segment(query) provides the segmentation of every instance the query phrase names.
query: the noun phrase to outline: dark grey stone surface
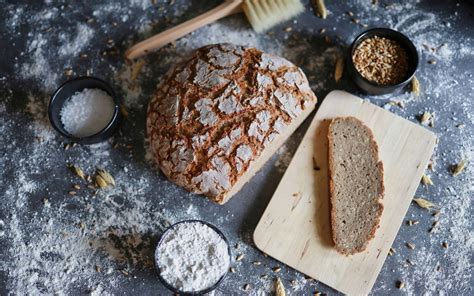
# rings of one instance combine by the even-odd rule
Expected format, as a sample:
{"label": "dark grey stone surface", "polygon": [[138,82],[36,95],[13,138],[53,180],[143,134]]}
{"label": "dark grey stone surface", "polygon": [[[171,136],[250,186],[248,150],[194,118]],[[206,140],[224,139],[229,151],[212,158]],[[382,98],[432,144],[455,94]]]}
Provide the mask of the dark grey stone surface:
{"label": "dark grey stone surface", "polygon": [[[427,187],[420,185],[417,194],[438,204],[441,209],[441,217],[434,217],[427,211],[415,206],[410,207],[405,220],[419,220],[416,226],[402,225],[393,246],[398,253],[388,257],[373,289],[373,294],[437,294],[470,295],[473,287],[472,186],[473,182],[471,165],[458,177],[451,176],[450,166],[463,159],[472,160],[473,144],[473,107],[474,27],[473,4],[469,1],[381,2],[374,6],[368,1],[347,1],[327,4],[330,13],[326,21],[314,16],[309,1],[303,1],[308,9],[293,22],[284,23],[271,30],[272,34],[254,35],[242,15],[233,16],[190,36],[147,57],[146,65],[136,81],[132,81],[122,55],[131,44],[216,6],[220,1],[159,1],[155,4],[135,0],[104,3],[100,1],[75,2],[1,1],[0,24],[0,188],[0,294],[84,294],[94,291],[99,294],[170,294],[158,281],[150,265],[154,244],[163,228],[170,223],[187,218],[200,218],[215,224],[224,231],[233,245],[238,244],[235,254],[244,253],[246,259],[236,264],[237,273],[229,275],[215,294],[226,295],[271,293],[274,276],[280,276],[291,295],[307,295],[319,291],[330,295],[338,293],[319,282],[305,280],[301,274],[260,253],[252,244],[252,233],[282,176],[286,158],[294,152],[310,121],[306,121],[286,144],[286,149],[271,159],[241,192],[224,206],[215,205],[200,197],[193,196],[170,183],[154,169],[146,157],[144,126],[147,102],[162,74],[177,60],[195,46],[218,41],[240,42],[282,55],[303,68],[320,100],[332,89],[343,89],[357,94],[414,122],[425,110],[435,114],[433,130],[440,140],[433,158],[436,162],[435,172],[428,172],[435,185]],[[392,27],[405,33],[416,42],[421,57],[418,77],[422,86],[422,94],[417,98],[407,92],[379,97],[368,97],[360,94],[346,75],[338,84],[332,80],[334,56],[341,54],[363,27],[351,21],[346,11],[352,11],[356,19],[370,27]],[[109,143],[99,147],[77,146],[65,151],[63,140],[50,129],[45,115],[47,101],[54,89],[69,78],[65,74],[70,68],[73,76],[89,74],[108,80],[121,96],[130,114],[112,143],[120,145],[116,150]],[[68,195],[71,184],[79,182],[66,168],[66,163],[79,164],[90,174],[98,166],[104,166],[117,178],[118,186],[107,193],[84,189],[74,198]],[[440,228],[429,235],[428,230],[436,219],[440,221]],[[404,108],[389,105],[388,101],[404,101]],[[396,280],[407,282],[404,291],[396,288]],[[405,248],[406,241],[416,244],[415,251]],[[277,274],[270,269],[282,265],[282,271]],[[441,247],[443,241],[449,242],[449,250]],[[102,272],[95,272],[95,265],[103,266]],[[422,45],[439,48],[435,53]],[[247,282],[251,286],[246,293],[242,288]],[[50,206],[45,208],[44,197],[49,199]],[[252,261],[262,261],[262,266],[253,265]],[[81,223],[86,224],[86,230],[76,226]],[[428,64],[427,60],[436,60],[437,64]]]}

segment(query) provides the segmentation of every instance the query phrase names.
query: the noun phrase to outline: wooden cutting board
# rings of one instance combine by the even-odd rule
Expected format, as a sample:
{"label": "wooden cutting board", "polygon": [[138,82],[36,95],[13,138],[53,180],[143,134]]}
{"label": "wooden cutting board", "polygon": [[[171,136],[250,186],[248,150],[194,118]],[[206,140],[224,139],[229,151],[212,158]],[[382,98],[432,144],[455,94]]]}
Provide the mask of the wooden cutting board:
{"label": "wooden cutting board", "polygon": [[[433,151],[436,139],[434,134],[417,124],[397,116],[390,112],[343,91],[333,91],[327,95],[311,124],[254,232],[254,242],[260,250],[299,271],[324,283],[329,286],[346,294],[355,295],[368,294],[374,284],[397,233]],[[383,200],[384,208],[379,228],[366,251],[352,256],[344,256],[334,250],[331,238],[328,201],[327,142],[327,131],[329,120],[338,116],[352,116],[357,117],[373,130],[385,172],[384,176],[386,192]]]}

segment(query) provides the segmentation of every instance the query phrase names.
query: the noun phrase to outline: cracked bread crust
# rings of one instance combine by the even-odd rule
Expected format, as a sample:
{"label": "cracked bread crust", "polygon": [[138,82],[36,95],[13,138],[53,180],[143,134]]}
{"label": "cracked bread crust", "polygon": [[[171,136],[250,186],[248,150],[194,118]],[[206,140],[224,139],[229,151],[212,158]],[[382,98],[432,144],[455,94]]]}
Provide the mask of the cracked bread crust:
{"label": "cracked bread crust", "polygon": [[310,88],[304,73],[297,67],[283,58],[264,53],[254,48],[247,48],[230,44],[217,44],[200,48],[188,59],[178,64],[167,73],[157,89],[149,105],[147,120],[147,131],[152,152],[160,168],[169,179],[191,192],[205,195],[216,202],[222,203],[229,198],[225,195],[244,173],[249,171],[264,149],[270,145],[294,119],[299,117],[307,108],[312,108],[316,103],[316,97]]}
{"label": "cracked bread crust", "polygon": [[364,251],[367,247],[370,240],[374,238],[384,208],[381,202],[385,191],[383,178],[384,172],[383,165],[379,158],[378,147],[372,131],[361,121],[354,117],[337,117],[330,122],[328,133],[328,155],[331,231],[335,248],[340,254],[350,255]]}

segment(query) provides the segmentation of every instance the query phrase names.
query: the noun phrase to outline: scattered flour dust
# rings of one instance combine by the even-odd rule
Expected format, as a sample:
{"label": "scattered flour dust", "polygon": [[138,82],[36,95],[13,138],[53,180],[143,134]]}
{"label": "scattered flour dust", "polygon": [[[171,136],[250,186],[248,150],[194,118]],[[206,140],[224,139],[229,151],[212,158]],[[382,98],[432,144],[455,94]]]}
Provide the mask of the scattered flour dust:
{"label": "scattered flour dust", "polygon": [[40,33],[33,35],[30,32],[28,35],[28,47],[25,54],[30,57],[30,61],[21,65],[19,71],[21,77],[28,79],[32,78],[42,82],[42,86],[47,89],[55,89],[58,76],[54,69],[50,65],[48,59],[47,51],[46,46],[47,48],[48,41],[44,35]]}
{"label": "scattered flour dust", "polygon": [[[8,278],[7,289],[15,294],[72,294],[80,286],[90,287],[92,295],[115,294],[141,268],[152,268],[154,247],[159,231],[180,220],[192,218],[200,219],[202,204],[187,196],[172,185],[143,168],[143,162],[110,159],[123,153],[114,152],[109,144],[91,147],[76,146],[64,153],[61,141],[48,123],[46,110],[50,92],[57,87],[65,64],[82,64],[80,53],[89,53],[90,69],[97,71],[105,64],[104,76],[109,74],[123,92],[125,104],[139,109],[147,104],[153,86],[170,66],[196,48],[210,43],[227,42],[256,47],[268,52],[281,55],[303,68],[315,92],[342,87],[331,84],[334,56],[342,53],[340,46],[332,45],[317,46],[324,42],[315,29],[306,35],[299,35],[296,29],[279,38],[254,33],[244,18],[235,16],[220,21],[178,40],[175,46],[166,46],[158,55],[147,57],[147,63],[135,81],[131,67],[94,54],[117,29],[110,25],[113,20],[120,27],[133,28],[130,33],[122,32],[114,40],[123,40],[123,34],[133,35],[140,30],[143,38],[152,35],[151,0],[131,0],[129,5],[110,3],[91,4],[91,13],[84,18],[93,18],[94,22],[54,28],[52,33],[47,31],[54,24],[54,20],[67,12],[65,6],[48,3],[45,8],[33,14],[27,6],[7,5],[6,29],[11,36],[20,35],[23,24],[33,24],[15,67],[15,75],[27,85],[34,81],[42,92],[26,93],[26,110],[31,121],[24,121],[24,116],[10,114],[7,107],[0,106],[0,134],[11,140],[0,146],[0,180],[17,180],[14,185],[0,183],[1,211],[9,214],[0,222],[0,235],[6,245],[0,265],[0,270]],[[403,260],[410,254],[402,248],[404,242],[418,237],[424,243],[412,251],[414,266],[405,268],[386,263],[384,267],[391,268],[380,273],[373,294],[394,292],[397,278],[406,281],[406,294],[448,294],[455,289],[472,295],[472,257],[473,249],[471,197],[473,193],[472,167],[472,100],[453,94],[453,89],[473,84],[472,73],[460,73],[455,64],[472,61],[472,37],[460,36],[449,23],[456,21],[456,10],[449,18],[417,9],[417,1],[395,3],[386,8],[381,5],[371,5],[371,0],[359,0],[346,3],[360,22],[372,26],[386,26],[402,31],[414,41],[420,52],[421,61],[417,76],[421,83],[422,93],[417,99],[410,93],[370,97],[372,101],[400,100],[407,104],[405,108],[393,107],[394,111],[411,120],[429,106],[437,114],[449,114],[432,129],[441,138],[436,156],[437,170],[430,174],[435,184],[420,193],[441,206],[440,229],[430,235],[419,230],[410,237],[409,229],[402,227],[399,233],[396,260]],[[234,252],[245,254],[245,259],[234,264],[238,272],[229,276],[216,291],[216,295],[228,295],[230,291],[241,291],[245,282],[251,283],[249,293],[258,295],[272,292],[274,276],[281,277],[286,287],[297,295],[313,291],[318,282],[305,279],[302,275],[260,254],[252,245],[250,233],[230,234],[240,241]],[[86,183],[64,170],[50,168],[63,167],[69,162],[80,166],[91,175],[97,166],[107,168],[117,180],[117,187],[97,191],[86,189]],[[337,25],[326,30],[330,36],[341,34],[346,46],[363,29],[354,27],[350,32],[340,32]],[[446,168],[462,158],[470,160],[469,167],[454,179]],[[179,16],[192,4],[167,5],[160,3],[164,8],[163,15]],[[281,168],[287,167],[291,159],[293,144],[287,144],[280,154]],[[427,223],[433,223],[421,215],[430,215],[411,206],[408,215]],[[330,6],[335,23],[351,22],[342,10],[338,15]],[[76,183],[82,186],[75,197],[67,196],[70,186]],[[31,142],[22,141],[17,135],[20,123]],[[279,273],[262,271],[265,264],[272,268],[278,264],[283,268]],[[215,218],[225,224],[233,212]],[[51,184],[64,182],[64,192]],[[445,240],[450,247],[444,251],[439,245]],[[425,65],[428,59],[438,60],[436,65]],[[263,261],[261,266],[252,265],[253,260]],[[131,40],[120,45],[124,48],[132,44]],[[461,123],[467,126],[463,129],[453,127]],[[438,261],[442,262],[440,271],[436,271]]]}
{"label": "scattered flour dust", "polygon": [[94,35],[94,30],[90,27],[84,24],[78,24],[74,35],[69,37],[67,33],[63,32],[58,36],[62,44],[59,49],[59,55],[64,56],[76,54],[86,46],[87,46],[90,41]]}
{"label": "scattered flour dust", "polygon": [[171,285],[185,292],[192,292],[201,291],[215,285],[227,271],[230,265],[230,259],[227,243],[218,233],[208,226],[200,222],[186,222],[178,224],[170,229],[163,238],[157,249],[156,256],[156,261],[163,279]]}

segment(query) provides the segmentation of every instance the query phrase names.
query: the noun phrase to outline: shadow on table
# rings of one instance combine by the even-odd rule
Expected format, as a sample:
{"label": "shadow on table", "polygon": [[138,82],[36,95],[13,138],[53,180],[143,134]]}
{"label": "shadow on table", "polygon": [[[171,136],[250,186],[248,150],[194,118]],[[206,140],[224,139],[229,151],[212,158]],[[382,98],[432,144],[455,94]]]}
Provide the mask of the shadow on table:
{"label": "shadow on table", "polygon": [[154,269],[154,253],[158,237],[156,234],[144,233],[134,233],[122,234],[123,230],[119,231],[115,228],[108,228],[100,237],[90,240],[89,244],[91,248],[111,258],[126,271],[132,269]]}

